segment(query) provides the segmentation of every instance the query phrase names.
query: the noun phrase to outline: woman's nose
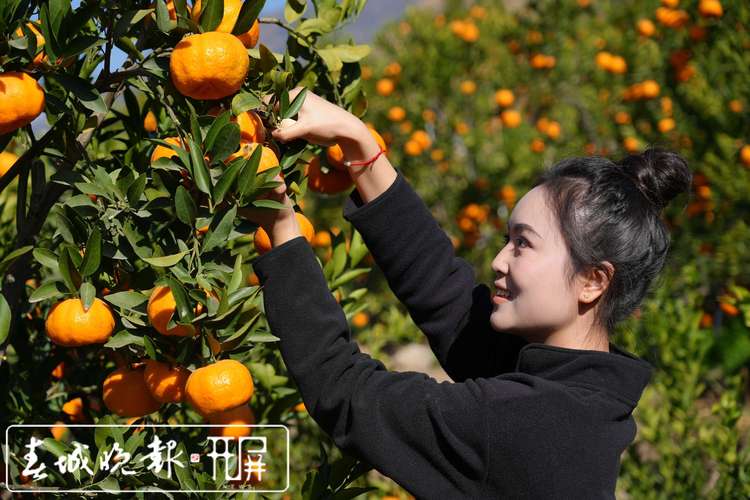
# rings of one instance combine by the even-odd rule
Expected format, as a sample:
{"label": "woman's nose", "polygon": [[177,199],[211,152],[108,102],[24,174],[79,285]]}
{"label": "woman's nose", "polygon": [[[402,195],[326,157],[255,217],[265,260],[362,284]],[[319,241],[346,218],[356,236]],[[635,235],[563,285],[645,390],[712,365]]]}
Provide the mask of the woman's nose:
{"label": "woman's nose", "polygon": [[491,267],[496,274],[507,274],[508,269],[507,262],[504,256],[504,251],[505,247],[503,247],[496,255],[491,263]]}

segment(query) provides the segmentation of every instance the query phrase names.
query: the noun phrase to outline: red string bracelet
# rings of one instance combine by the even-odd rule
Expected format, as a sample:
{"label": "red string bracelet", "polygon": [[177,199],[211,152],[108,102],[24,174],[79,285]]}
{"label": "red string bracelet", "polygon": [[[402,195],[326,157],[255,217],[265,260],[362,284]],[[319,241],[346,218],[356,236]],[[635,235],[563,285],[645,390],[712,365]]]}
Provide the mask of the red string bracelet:
{"label": "red string bracelet", "polygon": [[378,153],[371,159],[366,161],[350,161],[347,160],[342,163],[347,167],[356,166],[363,166],[369,165],[376,161],[379,156],[385,152],[385,149],[380,149]]}

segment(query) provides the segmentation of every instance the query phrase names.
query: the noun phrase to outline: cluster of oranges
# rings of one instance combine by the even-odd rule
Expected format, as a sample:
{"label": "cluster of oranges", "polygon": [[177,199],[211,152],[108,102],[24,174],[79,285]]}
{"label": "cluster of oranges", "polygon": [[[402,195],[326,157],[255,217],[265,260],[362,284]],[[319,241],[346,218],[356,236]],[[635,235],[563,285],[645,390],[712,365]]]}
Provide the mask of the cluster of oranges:
{"label": "cluster of oranges", "polygon": [[412,156],[419,156],[426,150],[430,148],[432,144],[432,140],[427,132],[423,130],[417,130],[412,133],[410,137],[405,143],[404,148],[407,155]]}
{"label": "cluster of oranges", "polygon": [[556,63],[556,59],[555,56],[545,54],[541,53],[536,53],[531,55],[530,62],[531,67],[535,69],[549,69],[554,67]]}
{"label": "cluster of oranges", "polygon": [[450,22],[450,31],[458,38],[466,42],[471,43],[476,42],[480,36],[480,29],[474,22],[472,19],[465,20],[457,19]]}
{"label": "cluster of oranges", "polygon": [[460,210],[456,217],[457,224],[459,229],[463,234],[463,242],[466,247],[470,248],[475,245],[480,236],[479,226],[487,221],[490,213],[490,208],[489,204],[485,204],[469,203]]}
{"label": "cluster of oranges", "polygon": [[627,72],[627,64],[624,58],[606,51],[599,51],[596,56],[595,59],[597,66],[608,72],[616,74],[623,74]]}
{"label": "cluster of oranges", "polygon": [[660,90],[659,84],[655,80],[649,79],[644,81],[635,83],[625,89],[622,96],[624,101],[633,101],[653,99],[659,96]]}
{"label": "cluster of oranges", "polygon": [[713,221],[715,217],[714,211],[715,203],[712,199],[712,194],[708,180],[703,173],[697,172],[693,175],[693,181],[692,185],[695,197],[695,200],[690,202],[686,209],[686,215],[690,218],[703,213],[706,222],[709,223]]}

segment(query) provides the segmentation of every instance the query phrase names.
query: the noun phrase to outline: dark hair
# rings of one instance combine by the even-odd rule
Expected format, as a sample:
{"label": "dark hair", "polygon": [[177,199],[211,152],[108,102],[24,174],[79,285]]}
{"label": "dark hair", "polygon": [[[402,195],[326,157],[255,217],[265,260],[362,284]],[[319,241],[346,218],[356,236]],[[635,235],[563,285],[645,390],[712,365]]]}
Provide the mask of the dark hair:
{"label": "dark hair", "polygon": [[[533,186],[543,185],[548,206],[555,215],[571,258],[566,274],[571,285],[576,275],[598,269],[608,274],[610,283],[594,310],[595,327],[604,328],[610,336],[616,324],[630,316],[641,303],[654,280],[663,268],[670,245],[669,231],[660,217],[661,210],[680,193],[689,191],[692,181],[692,175],[685,160],[678,154],[659,147],[650,147],[640,154],[631,154],[616,162],[598,156],[566,158],[539,175]],[[601,264],[608,260],[614,268],[613,275]]]}

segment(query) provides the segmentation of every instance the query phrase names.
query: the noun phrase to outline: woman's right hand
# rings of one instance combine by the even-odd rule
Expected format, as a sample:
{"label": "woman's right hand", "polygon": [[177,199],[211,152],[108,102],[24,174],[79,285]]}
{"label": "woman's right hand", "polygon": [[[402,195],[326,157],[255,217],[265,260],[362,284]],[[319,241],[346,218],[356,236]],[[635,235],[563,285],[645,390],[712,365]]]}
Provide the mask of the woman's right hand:
{"label": "woman's right hand", "polygon": [[[308,89],[305,99],[299,111],[296,122],[273,130],[271,135],[282,143],[297,139],[302,139],[311,143],[326,146],[331,146],[337,143],[356,137],[361,137],[363,131],[367,132],[366,126],[359,118],[340,107],[315,94]],[[297,87],[289,92],[289,99],[291,103],[304,87]]]}

